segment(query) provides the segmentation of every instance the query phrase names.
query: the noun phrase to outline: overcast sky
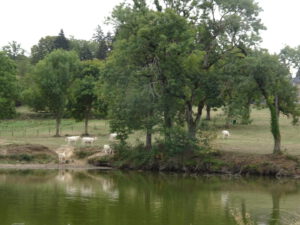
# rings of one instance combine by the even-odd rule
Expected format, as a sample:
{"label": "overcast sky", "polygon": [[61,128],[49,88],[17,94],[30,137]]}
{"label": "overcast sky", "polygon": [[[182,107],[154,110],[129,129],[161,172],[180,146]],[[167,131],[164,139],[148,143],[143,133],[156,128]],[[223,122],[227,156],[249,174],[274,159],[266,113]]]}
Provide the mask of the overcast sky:
{"label": "overcast sky", "polygon": [[[109,16],[114,6],[123,0],[0,0],[0,33],[0,47],[5,45],[14,40],[21,44],[22,47],[29,51],[32,45],[38,43],[39,39],[47,35],[57,35],[62,28],[68,38],[71,35],[78,39],[91,39],[97,25],[103,25],[105,17]],[[286,45],[295,46],[300,45],[300,30],[298,26],[300,19],[300,0],[256,0],[263,9],[260,17],[268,30],[262,32],[263,41],[262,46],[269,49],[271,53],[277,52]]]}

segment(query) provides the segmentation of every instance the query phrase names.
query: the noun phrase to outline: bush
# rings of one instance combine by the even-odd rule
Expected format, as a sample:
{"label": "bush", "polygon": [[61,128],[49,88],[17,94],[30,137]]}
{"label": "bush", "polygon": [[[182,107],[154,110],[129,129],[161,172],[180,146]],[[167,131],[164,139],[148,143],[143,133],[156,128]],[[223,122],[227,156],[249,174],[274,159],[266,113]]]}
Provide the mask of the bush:
{"label": "bush", "polygon": [[18,155],[11,155],[10,158],[11,159],[19,161],[24,161],[28,162],[33,161],[33,157],[34,158],[32,155],[26,154],[22,154]]}
{"label": "bush", "polygon": [[165,140],[157,140],[158,146],[159,147],[163,147],[164,152],[166,152],[169,156],[173,156],[187,152],[197,150],[199,150],[199,147],[197,139],[191,139],[187,134],[186,130],[180,127],[175,127],[170,130],[170,137]]}

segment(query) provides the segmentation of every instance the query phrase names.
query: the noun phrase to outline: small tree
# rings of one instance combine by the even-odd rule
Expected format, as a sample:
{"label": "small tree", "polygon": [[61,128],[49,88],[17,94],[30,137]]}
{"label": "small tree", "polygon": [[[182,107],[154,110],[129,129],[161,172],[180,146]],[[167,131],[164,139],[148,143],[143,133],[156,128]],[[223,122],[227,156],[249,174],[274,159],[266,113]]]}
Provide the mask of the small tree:
{"label": "small tree", "polygon": [[266,52],[256,52],[254,55],[245,59],[245,65],[248,69],[248,74],[253,78],[257,85],[257,86],[265,100],[266,104],[270,111],[271,119],[271,130],[274,140],[274,146],[273,153],[277,154],[281,153],[281,136],[280,131],[279,120],[280,112],[284,114],[293,116],[294,122],[296,122],[298,118],[299,114],[296,103],[297,103],[297,93],[296,88],[292,86],[291,78],[289,74],[289,69],[283,64],[279,61],[279,57],[275,55],[271,55]]}
{"label": "small tree", "polygon": [[45,103],[49,110],[53,113],[56,120],[56,132],[55,136],[60,136],[60,129],[61,119],[63,115],[67,100],[69,89],[74,79],[75,74],[78,72],[79,63],[79,59],[76,53],[62,50],[59,49],[54,51],[48,55],[36,65],[35,72],[35,81],[39,90],[37,93],[40,93],[45,102]]}
{"label": "small tree", "polygon": [[97,82],[100,76],[100,72],[101,62],[97,60],[93,61],[85,61],[81,62],[81,67],[80,72],[77,78],[74,83],[72,90],[71,108],[72,114],[75,119],[80,121],[84,120],[85,126],[84,135],[89,135],[88,128],[88,122],[90,118],[93,109],[96,109],[97,98],[96,89]]}

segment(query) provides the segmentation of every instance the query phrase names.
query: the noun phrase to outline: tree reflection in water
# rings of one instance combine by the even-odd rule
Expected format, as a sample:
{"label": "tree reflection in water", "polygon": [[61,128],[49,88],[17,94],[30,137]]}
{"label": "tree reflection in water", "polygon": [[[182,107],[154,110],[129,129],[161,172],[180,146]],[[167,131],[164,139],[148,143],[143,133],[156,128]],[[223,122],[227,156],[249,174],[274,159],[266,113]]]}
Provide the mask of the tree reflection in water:
{"label": "tree reflection in water", "polygon": [[57,170],[49,171],[0,171],[0,212],[1,224],[11,224],[17,221],[24,221],[28,224],[61,225],[70,224],[74,225],[79,224],[97,225],[106,224],[115,225],[120,224],[141,225],[167,225],[180,224],[204,225],[208,224],[231,225],[300,225],[298,213],[300,209],[298,202],[300,195],[298,182],[294,180],[246,179],[233,179],[229,177],[221,177],[213,176],[207,177],[173,174],[109,171],[83,170]]}

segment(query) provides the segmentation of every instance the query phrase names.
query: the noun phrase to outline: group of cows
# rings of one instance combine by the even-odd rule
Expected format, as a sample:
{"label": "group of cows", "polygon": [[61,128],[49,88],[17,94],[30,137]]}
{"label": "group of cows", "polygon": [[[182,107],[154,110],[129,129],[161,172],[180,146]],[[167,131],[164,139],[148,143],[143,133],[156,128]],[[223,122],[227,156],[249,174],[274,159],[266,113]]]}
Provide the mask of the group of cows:
{"label": "group of cows", "polygon": [[[73,136],[69,136],[65,138],[65,140],[69,145],[73,143],[76,144],[80,139],[82,144],[92,144],[99,138],[95,137],[89,137]],[[112,154],[114,152],[109,144],[104,144],[103,147],[104,153],[108,154]],[[118,133],[113,133],[109,134],[109,141],[111,142],[115,140],[116,140],[117,134]]]}
{"label": "group of cows", "polygon": [[[97,139],[97,137],[89,137],[73,136],[69,136],[65,138],[65,140],[69,145],[73,143],[74,144],[76,144],[80,139],[82,144],[90,144],[92,145]],[[113,154],[113,150],[109,144],[104,144],[103,146],[103,150],[105,154]],[[230,132],[227,130],[222,130],[222,135],[223,139],[231,137],[230,136]],[[118,133],[113,133],[109,134],[109,141],[111,142],[115,140],[116,140],[117,134]],[[65,158],[65,155],[60,153],[59,158]]]}

